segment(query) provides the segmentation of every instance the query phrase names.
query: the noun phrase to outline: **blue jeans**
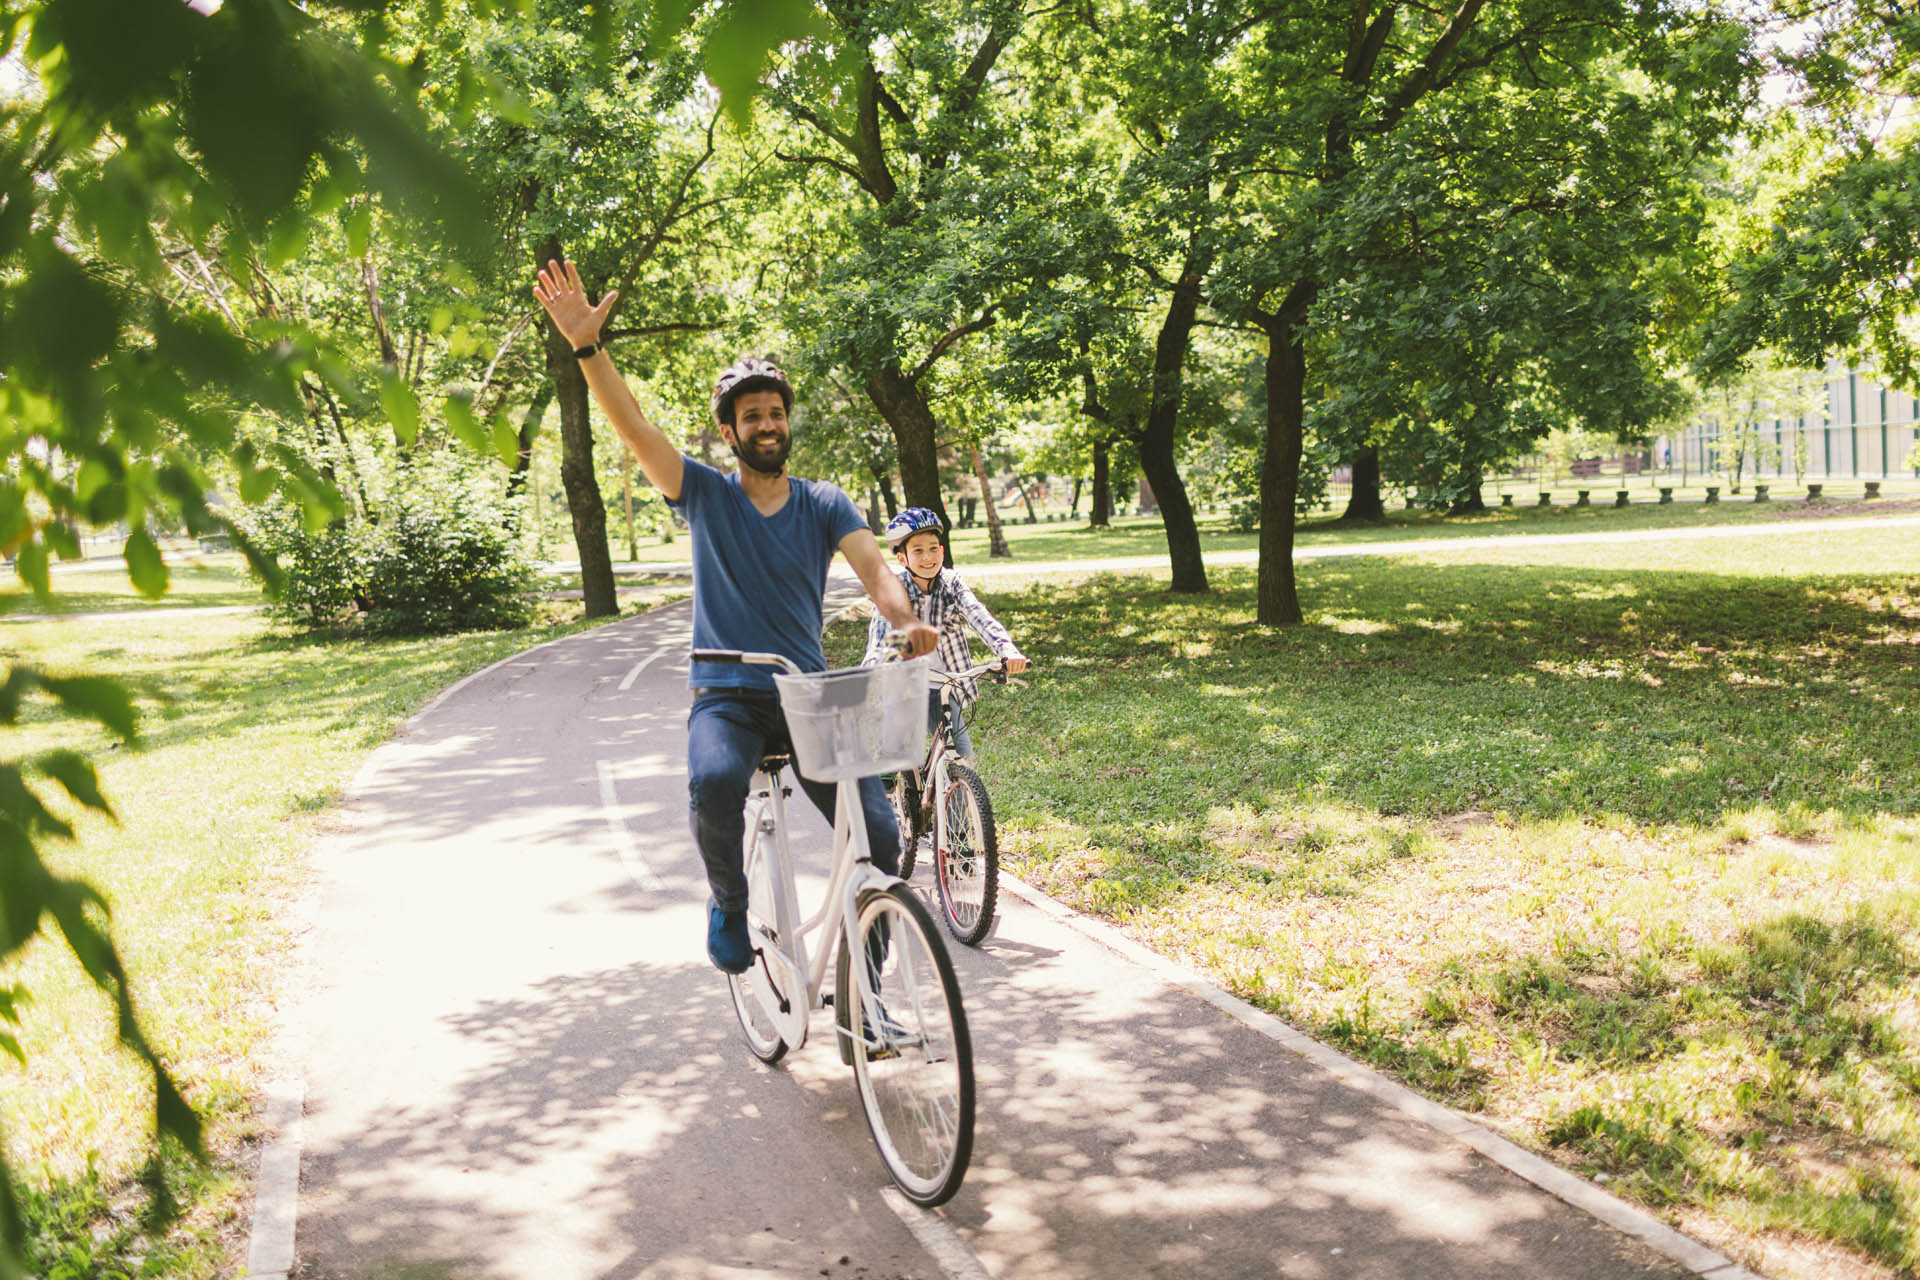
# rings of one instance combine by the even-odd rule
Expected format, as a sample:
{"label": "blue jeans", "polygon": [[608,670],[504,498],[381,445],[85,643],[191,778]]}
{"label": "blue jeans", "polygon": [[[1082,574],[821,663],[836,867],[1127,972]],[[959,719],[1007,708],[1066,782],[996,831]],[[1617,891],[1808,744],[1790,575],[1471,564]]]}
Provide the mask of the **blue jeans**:
{"label": "blue jeans", "polygon": [[[691,828],[705,866],[713,900],[724,910],[744,910],[749,898],[743,866],[744,806],[752,773],[764,754],[788,749],[788,733],[776,694],[750,690],[698,690],[688,717],[688,770]],[[899,862],[899,828],[880,778],[861,778],[859,788],[873,864],[889,874],[897,873]],[[835,816],[837,785],[806,780],[796,769],[792,773],[815,806],[831,822]]]}
{"label": "blue jeans", "polygon": [[[971,758],[972,747],[965,719],[965,708],[955,703],[950,706],[953,742],[957,754],[963,758]],[[929,690],[929,730],[937,733],[944,713],[939,689]]]}

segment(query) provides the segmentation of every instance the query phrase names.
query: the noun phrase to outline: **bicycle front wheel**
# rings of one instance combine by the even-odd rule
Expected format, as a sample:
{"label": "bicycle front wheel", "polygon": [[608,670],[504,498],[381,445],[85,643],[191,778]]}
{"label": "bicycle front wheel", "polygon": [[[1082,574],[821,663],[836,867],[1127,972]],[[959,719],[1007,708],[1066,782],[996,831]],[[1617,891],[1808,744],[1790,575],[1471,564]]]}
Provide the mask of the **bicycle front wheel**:
{"label": "bicycle front wheel", "polygon": [[861,895],[856,924],[861,959],[852,959],[844,935],[838,957],[836,998],[844,1041],[849,1049],[862,1109],[882,1160],[897,1185],[914,1203],[929,1207],[944,1203],[958,1190],[970,1159],[974,1117],[974,1084],[969,1033],[952,964],[924,906],[903,884]]}
{"label": "bicycle front wheel", "polygon": [[[780,1032],[776,1013],[788,997],[775,984],[768,961],[758,955],[745,973],[728,975],[729,990],[746,1045],[757,1058],[770,1065],[778,1062],[789,1049]],[[749,808],[744,847],[744,867],[749,889],[749,930],[757,950],[765,948],[776,921],[770,866],[763,847],[771,835],[758,830],[758,812]]]}
{"label": "bicycle front wheel", "polygon": [[901,879],[909,879],[915,867],[919,834],[921,797],[916,773],[910,769],[899,772],[888,788],[889,798],[899,830],[901,851],[898,874]]}
{"label": "bicycle front wheel", "polygon": [[996,827],[984,784],[972,769],[956,761],[948,765],[949,785],[936,817],[934,864],[936,886],[947,928],[962,943],[973,947],[982,941],[990,930],[997,900],[998,860]]}

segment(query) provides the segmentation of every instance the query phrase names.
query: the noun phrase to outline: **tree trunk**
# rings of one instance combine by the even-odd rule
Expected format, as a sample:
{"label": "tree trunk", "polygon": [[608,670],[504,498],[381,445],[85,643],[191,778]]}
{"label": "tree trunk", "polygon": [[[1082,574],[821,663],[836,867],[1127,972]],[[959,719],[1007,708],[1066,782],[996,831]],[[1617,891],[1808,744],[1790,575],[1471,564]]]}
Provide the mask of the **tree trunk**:
{"label": "tree trunk", "polygon": [[1085,479],[1084,477],[1076,477],[1073,485],[1069,515],[1071,519],[1077,519],[1079,504]]}
{"label": "tree trunk", "polygon": [[865,388],[874,405],[894,433],[906,505],[926,507],[938,513],[944,527],[952,527],[941,497],[937,453],[938,423],[919,386],[900,367],[898,361],[891,361],[865,377]]}
{"label": "tree trunk", "polygon": [[1265,375],[1268,420],[1265,454],[1262,467],[1256,621],[1265,626],[1295,625],[1303,620],[1295,579],[1293,556],[1295,514],[1303,441],[1305,363],[1304,346],[1291,323],[1273,317],[1262,322],[1270,343]]}
{"label": "tree trunk", "polygon": [[874,468],[874,473],[886,515],[886,519],[890,521],[898,512],[900,508],[892,480],[891,469],[882,466]]}
{"label": "tree trunk", "polygon": [[522,419],[518,432],[518,446],[516,458],[508,479],[508,495],[517,495],[525,490],[529,480],[534,443],[541,423],[554,395],[553,383],[549,379],[538,387]]}
{"label": "tree trunk", "polygon": [[1029,525],[1037,523],[1037,517],[1032,498],[1032,491],[1035,486],[1031,478],[1022,478],[1015,476],[1021,486],[1021,495],[1027,512]]}
{"label": "tree trunk", "polygon": [[1463,491],[1462,496],[1455,501],[1450,509],[1452,514],[1462,514],[1484,512],[1486,507],[1483,495],[1483,471],[1477,466],[1463,467],[1462,483]]}
{"label": "tree trunk", "polygon": [[1163,325],[1156,341],[1151,396],[1146,424],[1139,440],[1140,465],[1156,498],[1163,518],[1172,569],[1171,591],[1200,594],[1208,589],[1197,524],[1174,454],[1182,390],[1183,368],[1197,314],[1198,294],[1190,277],[1173,293]]}
{"label": "tree trunk", "polygon": [[1356,454],[1352,463],[1352,483],[1349,504],[1341,519],[1348,522],[1369,521],[1384,521],[1386,515],[1381,487],[1381,469],[1378,448],[1367,444]]}
{"label": "tree trunk", "polygon": [[1170,422],[1158,430],[1151,426],[1140,442],[1140,465],[1158,501],[1164,523],[1172,569],[1171,590],[1184,593],[1205,593],[1208,586],[1195,517],[1175,460],[1172,427]]}
{"label": "tree trunk", "polygon": [[[590,392],[568,341],[549,320],[542,320],[546,358],[560,412],[560,432],[562,447],[561,477],[568,503],[581,569],[584,611],[588,618],[613,616],[619,612],[607,535],[605,506],[595,477],[590,414]],[[559,241],[551,238],[537,248],[538,263],[565,260]]]}
{"label": "tree trunk", "polygon": [[1110,442],[1103,438],[1093,444],[1093,473],[1090,506],[1090,528],[1110,528],[1112,509],[1110,462]]}
{"label": "tree trunk", "polygon": [[989,481],[982,456],[977,448],[969,448],[973,470],[982,492],[989,533],[990,558],[1011,558],[1011,551],[1005,539],[997,508],[990,492]]}
{"label": "tree trunk", "polygon": [[622,496],[624,511],[624,521],[630,561],[638,561],[637,540],[634,517],[633,475],[637,461],[630,451],[623,451],[621,471],[622,475]]}

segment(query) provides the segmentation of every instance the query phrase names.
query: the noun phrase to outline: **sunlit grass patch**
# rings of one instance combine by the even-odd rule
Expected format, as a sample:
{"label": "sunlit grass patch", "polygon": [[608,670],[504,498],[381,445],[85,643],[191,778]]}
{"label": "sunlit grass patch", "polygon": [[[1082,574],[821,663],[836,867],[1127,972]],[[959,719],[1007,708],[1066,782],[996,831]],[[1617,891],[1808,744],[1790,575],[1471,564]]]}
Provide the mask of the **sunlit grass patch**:
{"label": "sunlit grass patch", "polygon": [[[1028,691],[988,691],[973,728],[1009,868],[1077,908],[1113,917],[1159,951],[1197,963],[1239,994],[1640,1201],[1738,1255],[1789,1274],[1892,1275],[1920,1266],[1920,773],[1919,540],[1880,533],[1872,545],[1788,537],[1799,574],[1682,567],[1694,544],[1622,543],[1530,564],[1505,553],[1302,564],[1307,623],[1280,631],[1254,625],[1250,574],[1217,574],[1210,596],[1174,597],[1160,581],[1107,577],[983,595],[1038,665]],[[1860,556],[1874,573],[1842,574]]]}
{"label": "sunlit grass patch", "polygon": [[97,612],[159,610],[216,606],[257,606],[263,601],[260,587],[249,579],[240,557],[234,553],[217,553],[169,564],[168,594],[159,601],[149,600],[134,588],[124,563],[108,561],[59,568],[53,575],[53,596],[39,599],[10,572],[0,573],[0,616],[44,614],[66,615]]}

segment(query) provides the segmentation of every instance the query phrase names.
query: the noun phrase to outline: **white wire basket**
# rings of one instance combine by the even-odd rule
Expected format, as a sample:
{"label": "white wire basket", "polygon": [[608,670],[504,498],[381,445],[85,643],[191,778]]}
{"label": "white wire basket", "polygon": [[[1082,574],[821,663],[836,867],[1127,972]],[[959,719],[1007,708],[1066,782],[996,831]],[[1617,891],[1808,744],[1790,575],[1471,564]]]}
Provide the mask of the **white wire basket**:
{"label": "white wire basket", "polygon": [[787,723],[797,767],[802,776],[821,782],[834,782],[918,766],[924,755],[927,730],[926,692],[931,655],[905,661],[886,662],[875,666],[799,675],[773,673]]}

